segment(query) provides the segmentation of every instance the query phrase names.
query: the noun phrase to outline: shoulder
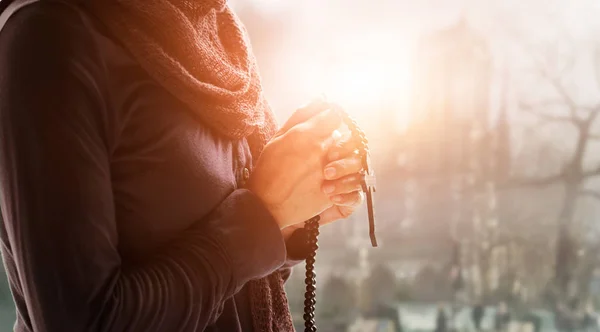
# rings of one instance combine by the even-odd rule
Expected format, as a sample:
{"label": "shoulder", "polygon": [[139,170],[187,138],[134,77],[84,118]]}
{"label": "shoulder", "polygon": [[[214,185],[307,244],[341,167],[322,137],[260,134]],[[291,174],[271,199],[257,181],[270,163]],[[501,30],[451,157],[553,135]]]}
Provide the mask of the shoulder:
{"label": "shoulder", "polygon": [[14,13],[0,33],[0,116],[13,124],[25,123],[29,126],[37,125],[45,130],[79,130],[106,136],[107,89],[108,85],[104,55],[99,50],[95,30],[88,17],[78,6],[57,0],[47,0],[31,4]]}
{"label": "shoulder", "polygon": [[87,23],[87,15],[75,4],[56,0],[58,1],[39,1],[28,5],[20,9],[11,16],[0,34],[0,42],[3,46],[3,54],[10,54],[27,47],[54,53],[61,51],[84,51],[91,41],[92,34],[91,25]]}
{"label": "shoulder", "polygon": [[26,6],[17,11],[6,23],[0,34],[0,73],[4,76],[19,73],[18,77],[30,72],[35,74],[37,78],[42,79],[45,74],[57,75],[78,74],[81,68],[85,68],[87,76],[101,68],[102,61],[94,35],[93,26],[85,13],[77,5],[68,3],[64,1],[53,0],[49,1],[40,1]]}

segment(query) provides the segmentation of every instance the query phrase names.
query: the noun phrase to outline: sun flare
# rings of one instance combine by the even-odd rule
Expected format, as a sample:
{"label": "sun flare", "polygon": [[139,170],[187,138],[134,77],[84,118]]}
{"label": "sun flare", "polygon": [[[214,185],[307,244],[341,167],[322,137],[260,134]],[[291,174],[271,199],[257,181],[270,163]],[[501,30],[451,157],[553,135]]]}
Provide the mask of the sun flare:
{"label": "sun flare", "polygon": [[362,117],[368,117],[376,108],[384,106],[398,105],[404,102],[409,94],[411,71],[410,44],[399,39],[396,44],[390,45],[389,40],[380,34],[373,35],[354,36],[345,40],[337,40],[335,57],[324,64],[314,65],[308,61],[303,62],[303,66],[297,67],[296,77],[304,77],[307,95],[326,95],[328,99],[342,105],[352,115]]}
{"label": "sun flare", "polygon": [[365,61],[351,59],[346,63],[341,63],[333,68],[327,77],[322,78],[326,85],[322,87],[325,95],[332,100],[353,107],[362,107],[380,104],[394,97],[392,94],[394,89],[400,82],[397,76],[391,74],[388,70],[390,64],[380,63],[372,63]]}

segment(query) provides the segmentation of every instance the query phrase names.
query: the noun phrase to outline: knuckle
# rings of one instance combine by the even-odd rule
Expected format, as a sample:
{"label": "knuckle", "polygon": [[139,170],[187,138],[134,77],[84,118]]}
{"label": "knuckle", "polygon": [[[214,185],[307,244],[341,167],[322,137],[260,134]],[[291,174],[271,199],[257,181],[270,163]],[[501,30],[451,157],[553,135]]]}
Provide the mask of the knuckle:
{"label": "knuckle", "polygon": [[306,141],[305,140],[307,147],[316,152],[321,152],[324,148],[324,146],[321,141],[320,141],[313,136],[308,136],[307,134]]}
{"label": "knuckle", "polygon": [[[352,190],[357,191],[360,193],[362,193],[362,185],[361,181],[354,181],[352,185]],[[359,197],[359,199],[361,198],[363,197]]]}
{"label": "knuckle", "polygon": [[304,125],[298,125],[289,131],[287,137],[288,135],[289,139],[296,141],[300,139],[305,136],[306,129]]}
{"label": "knuckle", "polygon": [[355,148],[353,143],[351,140],[347,140],[349,141],[346,141],[339,143],[339,148],[345,151],[353,151]]}
{"label": "knuckle", "polygon": [[348,192],[356,190],[358,183],[353,175],[351,175],[346,177],[341,181]]}
{"label": "knuckle", "polygon": [[295,128],[289,132],[288,140],[293,149],[294,150],[298,151],[306,149],[307,146],[309,142],[308,136],[310,136],[306,134],[306,129],[303,127],[297,126],[299,127]]}
{"label": "knuckle", "polygon": [[340,214],[344,219],[350,217],[350,216],[353,212],[353,209],[349,208],[340,207],[339,210]]}
{"label": "knuckle", "polygon": [[356,157],[355,156],[352,160],[352,170],[356,172],[360,171],[362,168],[362,162],[360,158]]}

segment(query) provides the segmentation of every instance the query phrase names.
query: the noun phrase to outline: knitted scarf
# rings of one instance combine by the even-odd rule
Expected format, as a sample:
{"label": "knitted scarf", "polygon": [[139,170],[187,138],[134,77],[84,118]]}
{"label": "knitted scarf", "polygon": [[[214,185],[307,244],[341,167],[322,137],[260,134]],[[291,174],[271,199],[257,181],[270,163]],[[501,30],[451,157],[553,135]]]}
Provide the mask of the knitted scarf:
{"label": "knitted scarf", "polygon": [[[272,112],[263,96],[260,79],[245,29],[224,0],[87,0],[80,2],[112,32],[152,77],[173,95],[185,103],[198,119],[225,137],[236,139],[246,138],[256,159],[267,141],[277,128]],[[258,332],[286,332],[294,330],[284,289],[282,276],[278,271],[266,277],[249,283],[254,330]]]}

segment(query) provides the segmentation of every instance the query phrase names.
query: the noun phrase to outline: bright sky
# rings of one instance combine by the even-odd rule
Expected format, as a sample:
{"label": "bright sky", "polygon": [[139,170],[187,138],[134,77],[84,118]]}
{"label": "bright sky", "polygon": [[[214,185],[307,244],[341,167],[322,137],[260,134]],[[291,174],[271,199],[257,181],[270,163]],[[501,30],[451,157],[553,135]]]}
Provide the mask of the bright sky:
{"label": "bright sky", "polygon": [[[369,123],[377,129],[381,118],[390,118],[385,114],[380,114],[382,100],[402,104],[409,96],[411,84],[410,74],[415,41],[426,30],[435,30],[455,24],[462,11],[466,13],[470,25],[489,38],[495,59],[496,78],[507,63],[511,72],[511,120],[518,122],[528,121],[517,110],[517,97],[539,97],[553,93],[548,86],[527,78],[525,69],[530,70],[530,54],[525,54],[522,45],[530,44],[539,49],[539,43],[571,39],[572,43],[562,43],[564,54],[576,54],[574,69],[564,77],[569,92],[581,103],[600,103],[600,92],[592,67],[593,48],[600,46],[600,0],[333,0],[234,0],[239,3],[253,2],[275,17],[286,11],[294,15],[285,15],[285,23],[292,34],[278,47],[272,63],[268,63],[277,74],[266,79],[266,92],[281,122],[287,118],[294,108],[321,92],[326,92],[331,98],[340,102],[364,125]],[[574,134],[566,126],[537,129],[534,134],[550,142],[563,154],[573,150]],[[339,52],[334,65],[327,72],[318,65],[326,46]],[[590,165],[600,163],[600,142],[590,148],[594,153],[588,153]],[[400,125],[410,116],[410,109],[402,107],[393,114]],[[515,133],[515,149],[533,139],[525,132]],[[499,83],[493,87],[496,95],[494,102],[497,108]],[[557,62],[564,62],[564,57],[559,57]],[[600,182],[594,186],[600,188]]]}
{"label": "bright sky", "polygon": [[[567,47],[567,52],[581,54],[574,72],[568,79],[571,90],[581,101],[600,102],[599,91],[591,74],[590,49],[600,37],[600,0],[424,0],[420,1],[398,0],[239,0],[235,2],[258,4],[267,14],[276,16],[283,12],[294,14],[285,16],[285,22],[292,34],[285,44],[277,48],[276,63],[267,64],[277,68],[277,77],[266,79],[267,94],[281,119],[286,118],[294,107],[322,92],[343,104],[355,115],[374,119],[377,111],[373,104],[391,101],[402,104],[409,95],[411,83],[410,73],[415,41],[424,30],[439,29],[455,23],[462,12],[466,12],[470,25],[490,38],[498,71],[507,62],[514,71],[529,65],[518,43],[543,42],[555,40],[566,31],[576,41]],[[545,94],[549,87],[538,85],[514,75],[513,94]],[[322,69],[323,53],[327,46],[337,54],[329,61],[335,63],[326,70]]]}

